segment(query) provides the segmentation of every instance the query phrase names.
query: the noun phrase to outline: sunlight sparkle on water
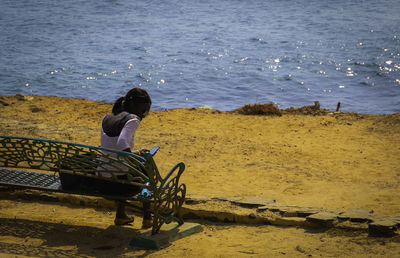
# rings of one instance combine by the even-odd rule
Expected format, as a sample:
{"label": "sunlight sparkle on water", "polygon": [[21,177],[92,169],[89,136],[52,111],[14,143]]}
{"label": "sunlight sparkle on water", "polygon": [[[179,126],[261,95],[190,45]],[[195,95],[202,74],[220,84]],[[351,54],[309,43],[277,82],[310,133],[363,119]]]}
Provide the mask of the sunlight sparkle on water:
{"label": "sunlight sparkle on water", "polygon": [[[371,0],[363,0],[361,4],[350,4],[345,1],[316,1],[304,8],[302,1],[252,1],[251,5],[244,5],[239,1],[179,1],[179,8],[166,1],[112,1],[105,5],[83,1],[72,1],[78,3],[79,8],[71,8],[72,4],[65,1],[47,5],[42,4],[52,1],[31,1],[23,7],[24,19],[15,20],[14,14],[21,9],[21,1],[2,1],[0,31],[5,40],[0,41],[0,88],[3,94],[34,94],[85,98],[98,101],[112,102],[123,92],[134,86],[146,89],[157,100],[152,107],[156,110],[207,105],[226,111],[235,109],[257,96],[260,103],[273,101],[285,107],[307,105],[316,98],[326,106],[341,100],[345,110],[366,113],[387,113],[400,112],[397,99],[400,94],[400,33],[398,29],[399,18],[397,4],[400,0],[389,0],[383,5]],[[164,21],[172,21],[177,26],[171,26]],[[339,17],[335,10],[342,10]],[[271,10],[275,12],[270,15],[265,15]],[[236,87],[244,82],[248,85]],[[357,101],[361,95],[364,101]]]}
{"label": "sunlight sparkle on water", "polygon": [[346,76],[351,77],[353,77],[355,75],[354,72],[353,72],[351,67],[348,67],[347,69]]}

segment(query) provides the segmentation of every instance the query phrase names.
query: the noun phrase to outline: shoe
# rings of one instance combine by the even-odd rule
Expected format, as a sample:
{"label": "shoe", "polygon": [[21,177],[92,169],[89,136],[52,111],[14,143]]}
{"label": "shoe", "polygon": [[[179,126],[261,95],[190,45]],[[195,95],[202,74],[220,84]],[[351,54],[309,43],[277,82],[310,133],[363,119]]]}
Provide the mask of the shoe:
{"label": "shoe", "polygon": [[142,228],[149,228],[153,226],[153,220],[151,219],[143,219],[142,224]]}
{"label": "shoe", "polygon": [[118,218],[116,217],[114,221],[114,224],[117,225],[126,225],[134,222],[134,218],[130,216],[129,216],[125,218]]}

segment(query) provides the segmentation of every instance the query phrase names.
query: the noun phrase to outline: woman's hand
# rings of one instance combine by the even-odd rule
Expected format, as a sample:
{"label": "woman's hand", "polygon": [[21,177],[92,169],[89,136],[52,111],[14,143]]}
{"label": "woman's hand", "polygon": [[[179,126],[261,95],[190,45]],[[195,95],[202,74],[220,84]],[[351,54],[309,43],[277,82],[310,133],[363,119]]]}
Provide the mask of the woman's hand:
{"label": "woman's hand", "polygon": [[136,150],[132,153],[142,156],[143,156],[145,152],[148,152],[150,150],[142,148],[138,150]]}

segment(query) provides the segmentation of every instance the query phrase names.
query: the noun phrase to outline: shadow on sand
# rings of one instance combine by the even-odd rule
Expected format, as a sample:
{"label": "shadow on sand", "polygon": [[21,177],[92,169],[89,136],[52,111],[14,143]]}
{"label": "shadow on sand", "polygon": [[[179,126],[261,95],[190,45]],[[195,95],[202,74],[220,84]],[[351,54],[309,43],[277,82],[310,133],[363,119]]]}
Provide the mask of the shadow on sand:
{"label": "shadow on sand", "polygon": [[[10,254],[40,257],[103,257],[117,257],[124,253],[134,251],[134,248],[130,247],[129,243],[132,238],[140,234],[139,230],[127,227],[110,226],[105,229],[87,226],[68,225],[57,223],[51,223],[18,219],[10,219],[0,218],[0,240],[0,252]],[[149,252],[144,252],[143,257]]]}

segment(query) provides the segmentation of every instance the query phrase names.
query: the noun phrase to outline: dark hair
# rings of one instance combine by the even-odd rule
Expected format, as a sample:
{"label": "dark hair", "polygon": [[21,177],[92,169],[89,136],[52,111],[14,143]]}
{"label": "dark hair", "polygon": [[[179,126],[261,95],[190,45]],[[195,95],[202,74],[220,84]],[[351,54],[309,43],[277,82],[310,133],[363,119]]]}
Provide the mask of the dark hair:
{"label": "dark hair", "polygon": [[141,103],[147,103],[151,105],[152,102],[150,97],[146,90],[138,88],[133,88],[123,97],[118,98],[115,102],[112,111],[113,114],[116,115],[124,111],[128,111],[129,113],[128,107],[132,105],[132,104]]}

